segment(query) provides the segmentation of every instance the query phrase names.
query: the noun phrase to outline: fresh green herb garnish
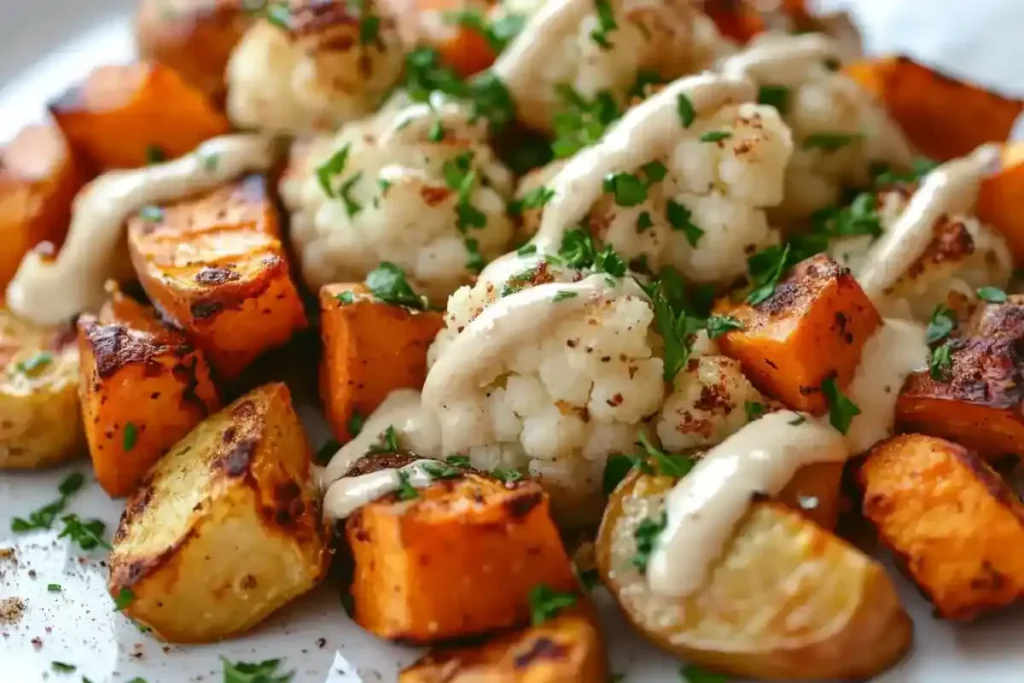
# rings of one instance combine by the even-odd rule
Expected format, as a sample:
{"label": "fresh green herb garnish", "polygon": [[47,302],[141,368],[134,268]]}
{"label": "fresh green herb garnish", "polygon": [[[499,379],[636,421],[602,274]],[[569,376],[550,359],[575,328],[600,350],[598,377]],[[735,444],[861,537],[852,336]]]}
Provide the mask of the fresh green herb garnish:
{"label": "fresh green herb garnish", "polygon": [[132,422],[127,422],[125,425],[123,435],[123,450],[126,452],[131,452],[135,447],[138,441],[139,431],[138,427]]}
{"label": "fresh green herb garnish", "polygon": [[464,243],[467,254],[466,268],[471,272],[479,274],[483,269],[486,264],[486,262],[479,250],[479,242],[474,238],[465,238]]}
{"label": "fresh green herb garnish", "polygon": [[744,407],[747,421],[751,422],[760,418],[766,413],[766,407],[763,403],[751,401],[745,401]]}
{"label": "fresh green herb garnish", "polygon": [[148,205],[141,208],[139,212],[140,218],[148,222],[159,222],[163,220],[165,214],[163,209],[157,206]]}
{"label": "fresh green herb garnish", "polygon": [[355,12],[359,18],[359,43],[364,47],[372,45],[383,51],[385,47],[380,34],[381,18],[367,8],[365,0],[349,0],[354,6]]}
{"label": "fresh green herb garnish", "polygon": [[362,430],[366,419],[356,410],[353,411],[346,424],[346,428],[351,438],[356,438]]}
{"label": "fresh green herb garnish", "polygon": [[790,92],[789,88],[779,85],[762,85],[759,89],[758,102],[775,108],[781,114],[787,114],[789,107],[789,102]]}
{"label": "fresh green herb garnish", "polygon": [[290,30],[291,26],[291,9],[287,2],[274,2],[267,5],[263,13],[264,18],[271,24],[284,30]]}
{"label": "fresh green herb garnish", "polygon": [[517,251],[517,255],[522,256],[526,256],[531,255],[536,253],[537,249],[536,244],[529,243],[520,247]]}
{"label": "fresh green herb garnish", "polygon": [[668,172],[666,166],[661,162],[657,161],[653,161],[641,166],[641,170],[646,179],[646,184],[648,188],[655,183],[662,181],[666,177]]}
{"label": "fresh green herb garnish", "polygon": [[627,94],[627,100],[644,100],[648,95],[648,89],[652,86],[661,84],[665,81],[657,72],[644,69],[638,70],[634,84]]}
{"label": "fresh green herb garnish", "polygon": [[822,381],[821,388],[829,408],[829,422],[836,430],[845,435],[854,417],[861,413],[859,407],[842,392],[837,385],[835,376],[831,376]]}
{"label": "fresh green herb garnish", "polygon": [[397,470],[398,486],[397,493],[399,500],[411,500],[419,498],[419,491],[411,484],[409,473],[403,470]]}
{"label": "fresh green herb garnish", "polygon": [[817,509],[820,503],[819,499],[815,496],[811,496],[800,494],[798,497],[797,502],[801,509],[808,510]]}
{"label": "fresh green herb garnish", "polygon": [[594,569],[580,570],[578,566],[574,565],[574,570],[579,580],[585,589],[589,592],[599,585],[600,581],[600,576],[598,570]]}
{"label": "fresh green herb garnish", "polygon": [[705,326],[705,320],[689,311],[683,301],[684,285],[678,274],[670,270],[664,270],[660,279],[654,282],[647,290],[651,298],[655,321],[664,343],[664,378],[666,382],[671,382],[688,361],[692,346],[690,338]]}
{"label": "fresh green herb garnish", "polygon": [[332,179],[344,172],[350,152],[350,144],[346,144],[337,151],[326,161],[317,167],[316,172],[318,181],[326,196],[331,197],[335,197],[336,195],[332,187]]}
{"label": "fresh green herb garnish", "polygon": [[472,168],[473,152],[465,152],[444,163],[442,171],[446,186],[457,193],[457,202],[456,206],[457,224],[459,231],[465,234],[469,228],[481,229],[485,227],[487,222],[486,215],[471,205],[472,196],[478,179],[476,170]]}
{"label": "fresh green herb garnish", "polygon": [[[611,494],[619,484],[628,474],[634,467],[641,463],[646,464],[642,459],[636,456],[629,456],[620,454],[616,454],[611,456],[607,459],[603,473],[602,488],[606,496]],[[652,469],[647,465],[648,470]]]}
{"label": "fresh green herb garnish", "polygon": [[422,469],[433,479],[450,479],[459,477],[463,475],[462,470],[450,464],[439,462],[428,462],[423,464]]}
{"label": "fresh green herb garnish", "polygon": [[577,296],[577,293],[569,291],[562,290],[557,292],[553,298],[555,302],[578,297]]}
{"label": "fresh green herb garnish", "polygon": [[121,588],[114,600],[115,607],[115,611],[121,612],[134,601],[135,597],[134,592],[129,588]]}
{"label": "fresh green herb garnish", "polygon": [[798,415],[797,417],[787,423],[790,426],[798,426],[803,424],[807,422],[807,418],[803,415]]}
{"label": "fresh green herb garnish", "polygon": [[642,234],[653,227],[653,219],[648,211],[644,211],[638,216],[636,225],[637,227],[637,232]]}
{"label": "fresh green herb garnish", "polygon": [[638,569],[641,573],[645,573],[649,561],[658,537],[666,527],[667,521],[667,516],[663,513],[659,520],[648,518],[639,523],[634,533],[637,546],[636,552],[631,559],[631,564]]}
{"label": "fresh green herb garnish", "polygon": [[912,183],[917,181],[927,175],[939,165],[939,163],[924,157],[917,157],[911,161],[911,170],[904,172],[899,172],[889,169],[887,165],[883,164],[875,167],[875,184],[881,186],[902,183]]}
{"label": "fresh green herb garnish", "polygon": [[167,160],[167,154],[162,148],[157,145],[150,144],[145,148],[145,153],[147,164],[151,165],[161,163]]}
{"label": "fresh green herb garnish", "polygon": [[424,310],[428,307],[426,299],[416,293],[408,282],[405,273],[401,267],[389,262],[382,262],[379,266],[368,274],[365,281],[367,287],[377,299],[389,304],[417,310]]}
{"label": "fresh green herb garnish", "polygon": [[951,342],[947,341],[933,351],[929,365],[929,373],[931,378],[940,381],[947,381],[951,378],[952,372],[952,359],[951,355],[952,347]]}
{"label": "fresh green herb garnish", "polygon": [[463,469],[467,469],[471,466],[471,462],[469,456],[457,455],[450,455],[446,457],[446,462],[451,465]]}
{"label": "fresh green herb garnish", "polygon": [[704,234],[705,231],[692,222],[692,213],[686,206],[671,199],[666,202],[666,216],[673,231],[683,231],[686,239],[691,247],[696,247],[700,239]]}
{"label": "fresh green herb garnish", "polygon": [[363,173],[360,171],[345,180],[342,184],[339,189],[338,195],[341,199],[345,207],[346,213],[349,217],[353,217],[362,211],[362,205],[357,202],[351,195],[352,191],[357,183],[361,180]]}
{"label": "fresh green herb garnish", "polygon": [[520,481],[524,479],[523,475],[518,470],[511,468],[496,468],[490,472],[491,476],[506,484]]}
{"label": "fresh green herb garnish", "polygon": [[101,520],[95,519],[84,521],[75,514],[68,514],[60,519],[65,526],[57,538],[68,537],[73,543],[77,543],[83,550],[88,551],[100,547],[110,550],[112,546],[104,540],[105,524]]}
{"label": "fresh green herb garnish", "polygon": [[978,288],[977,293],[978,297],[983,300],[990,303],[1005,303],[1008,299],[1006,292],[999,288],[992,286]]}
{"label": "fresh green herb garnish", "polygon": [[837,208],[829,208],[817,211],[811,216],[812,234],[804,237],[822,236],[826,239],[820,243],[822,252],[827,245],[827,240],[832,238],[863,235],[877,237],[882,234],[881,218],[877,211],[876,198],[872,193],[859,193],[848,206]]}
{"label": "fresh green herb garnish", "polygon": [[612,6],[609,0],[595,0],[599,27],[590,32],[590,36],[594,43],[604,50],[610,49],[612,45],[607,35],[618,28],[615,18]]}
{"label": "fresh green herb garnish", "polygon": [[743,330],[745,325],[733,316],[725,315],[713,315],[708,318],[707,323],[708,336],[712,339],[716,339],[728,332],[734,330]]}
{"label": "fresh green herb garnish", "polygon": [[804,139],[802,146],[805,149],[821,149],[828,152],[836,151],[852,143],[860,138],[861,134],[856,134],[833,132],[819,132],[811,135]]}
{"label": "fresh green herb garnish", "polygon": [[954,311],[944,305],[939,304],[934,309],[926,329],[925,336],[925,342],[929,345],[937,343],[947,338],[957,326],[957,317]]}
{"label": "fresh green herb garnish", "polygon": [[595,94],[592,100],[588,100],[566,84],[561,84],[556,90],[564,105],[555,116],[553,124],[555,137],[552,147],[555,158],[567,158],[584,148],[596,142],[602,137],[608,126],[618,119],[622,114],[614,97],[607,91],[601,91]]}
{"label": "fresh green herb garnish", "polygon": [[533,626],[538,626],[555,617],[561,610],[573,606],[577,601],[576,594],[558,591],[549,587],[545,584],[538,584],[529,592],[529,601],[531,612],[531,621]]}
{"label": "fresh green herb garnish", "polygon": [[62,592],[62,585],[54,583],[50,583],[47,587],[48,592],[54,593],[58,593]]}
{"label": "fresh green herb garnish", "polygon": [[78,492],[84,484],[85,478],[83,474],[79,472],[74,472],[65,477],[57,487],[62,497],[68,497]]}
{"label": "fresh green herb garnish", "polygon": [[753,288],[746,298],[747,303],[754,305],[761,303],[772,295],[778,282],[789,265],[790,247],[788,243],[785,247],[774,245],[752,255],[748,260],[748,267],[752,280]]}
{"label": "fresh green herb garnish", "polygon": [[520,214],[522,209],[538,209],[543,207],[553,198],[555,191],[542,185],[535,188],[524,194],[521,200],[515,203],[516,210]]}
{"label": "fresh green herb garnish", "polygon": [[680,668],[679,673],[685,683],[726,683],[730,679],[725,675],[708,671],[696,665],[687,665]]}
{"label": "fresh green herb garnish", "polygon": [[683,128],[690,128],[696,117],[696,111],[690,99],[685,94],[681,93],[677,96],[677,113]]}
{"label": "fresh green herb garnish", "polygon": [[367,451],[367,454],[392,453],[398,453],[400,449],[399,438],[397,432],[393,426],[389,425],[380,436],[377,444],[370,446]]}
{"label": "fresh green herb garnish", "polygon": [[643,449],[640,457],[654,463],[654,468],[658,475],[679,478],[686,476],[692,469],[697,462],[691,458],[679,455],[672,455],[652,444],[646,434],[641,432],[638,438],[637,445]]}
{"label": "fresh green herb garnish", "polygon": [[35,376],[41,370],[50,365],[53,359],[52,353],[44,352],[38,352],[32,356],[15,364],[15,368],[18,372],[27,376]]}
{"label": "fresh green herb garnish", "polygon": [[203,155],[201,163],[204,171],[208,173],[213,173],[217,168],[219,164],[219,154],[215,153],[208,153]]}
{"label": "fresh green herb garnish", "polygon": [[327,439],[316,452],[315,460],[319,465],[327,465],[341,447],[341,445],[336,439]]}
{"label": "fresh green herb garnish", "polygon": [[702,134],[698,139],[702,142],[719,142],[731,138],[734,134],[729,131],[709,131]]}
{"label": "fresh green herb garnish", "polygon": [[72,673],[77,670],[77,666],[57,661],[52,661],[51,666],[52,670],[59,673]]}
{"label": "fresh green herb garnish", "polygon": [[335,296],[335,299],[343,305],[348,305],[352,304],[356,301],[356,297],[353,291],[343,291]]}
{"label": "fresh green herb garnish", "polygon": [[232,662],[222,656],[223,668],[223,683],[290,683],[295,676],[295,672],[285,673],[279,670],[284,660],[278,659],[266,660],[259,663]]}

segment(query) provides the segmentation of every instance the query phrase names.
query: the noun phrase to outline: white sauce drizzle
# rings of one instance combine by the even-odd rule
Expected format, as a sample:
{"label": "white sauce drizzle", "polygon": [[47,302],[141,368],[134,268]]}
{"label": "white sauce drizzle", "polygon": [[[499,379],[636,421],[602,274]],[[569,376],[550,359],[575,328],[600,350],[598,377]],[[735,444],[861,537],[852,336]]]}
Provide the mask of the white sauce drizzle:
{"label": "white sauce drizzle", "polygon": [[843,463],[850,454],[843,436],[825,422],[791,411],[778,411],[752,422],[706,453],[689,474],[678,482],[666,497],[667,525],[658,539],[647,568],[647,580],[652,591],[665,596],[685,597],[701,587],[713,562],[720,554],[733,529],[747,511],[754,493],[777,496],[800,468],[814,463],[829,462]]}
{"label": "white sauce drizzle", "polygon": [[866,256],[863,266],[857,278],[866,294],[875,302],[880,302],[886,293],[925,251],[933,238],[933,227],[943,217],[972,211],[982,180],[998,168],[1000,149],[998,145],[989,144],[980,146],[968,156],[947,162],[927,175],[896,222],[873,246]]}
{"label": "white sauce drizzle", "polygon": [[109,172],[96,179],[79,194],[74,203],[74,212],[66,241],[55,259],[47,260],[34,250],[25,256],[6,294],[7,304],[17,314],[42,325],[57,324],[83,311],[98,309],[106,298],[104,283],[112,273],[112,259],[122,238],[123,227],[127,219],[145,206],[166,202],[211,189],[248,172],[267,171],[275,161],[271,142],[253,135],[231,135],[212,139],[204,143],[193,152],[174,161],[133,170]]}
{"label": "white sauce drizzle", "polygon": [[895,407],[900,390],[907,376],[913,372],[926,369],[928,365],[929,350],[925,340],[925,330],[923,326],[904,320],[888,319],[865,344],[856,374],[844,393],[862,410],[852,421],[846,435],[846,439],[853,454],[865,452],[877,442],[892,435]]}
{"label": "white sauce drizzle", "polygon": [[327,491],[324,498],[324,517],[329,520],[343,520],[361,507],[401,489],[403,476],[408,484],[417,489],[427,488],[435,481],[426,468],[429,465],[445,465],[434,460],[420,459],[400,468],[385,468],[374,472],[352,477],[344,477],[334,482]]}
{"label": "white sauce drizzle", "polygon": [[822,66],[827,58],[839,59],[839,54],[835,41],[822,34],[805,34],[796,36],[767,34],[758,39],[746,49],[729,57],[722,62],[720,70],[724,76],[735,79],[748,78],[762,84],[789,84],[802,80],[809,69]]}

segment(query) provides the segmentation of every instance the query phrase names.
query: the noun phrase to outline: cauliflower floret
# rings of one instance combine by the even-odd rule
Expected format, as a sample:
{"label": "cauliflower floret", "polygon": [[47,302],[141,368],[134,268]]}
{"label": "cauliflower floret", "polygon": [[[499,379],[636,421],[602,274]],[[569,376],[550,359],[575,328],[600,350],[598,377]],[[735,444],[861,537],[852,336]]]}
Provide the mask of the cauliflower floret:
{"label": "cauliflower floret", "polygon": [[404,53],[393,18],[377,10],[375,0],[360,0],[359,4],[345,0],[291,0],[290,6],[278,3],[277,10],[251,26],[233,52],[227,68],[228,114],[237,127],[269,133],[296,134],[318,131],[331,132],[343,123],[370,114],[399,80],[403,69]]}
{"label": "cauliflower floret", "polygon": [[839,51],[832,38],[818,34],[792,35],[765,34],[754,39],[745,50],[725,60],[721,68],[725,75],[750,78],[761,87],[761,100],[779,108],[787,125],[791,128],[796,148],[786,172],[785,200],[768,212],[773,224],[785,226],[805,219],[816,210],[837,204],[844,189],[851,187],[866,187],[871,181],[872,162],[882,162],[899,169],[907,169],[912,159],[912,150],[899,128],[877,102],[854,81],[839,71]]}
{"label": "cauliflower floret", "polygon": [[403,268],[412,285],[439,303],[480,269],[484,262],[505,252],[514,232],[505,210],[512,191],[512,177],[488,145],[485,121],[472,122],[466,106],[437,96],[428,103],[410,103],[399,97],[372,118],[345,125],[333,139],[322,139],[307,150],[297,146],[293,156],[293,166],[281,181],[281,196],[292,215],[291,234],[305,280],[314,290],[326,283],[359,281],[382,261],[389,261]]}
{"label": "cauliflower floret", "polygon": [[713,22],[696,8],[691,0],[566,0],[549,2],[535,14],[493,67],[494,72],[502,79],[516,103],[520,121],[532,129],[551,133],[554,115],[566,105],[561,90],[567,86],[588,101],[603,92],[609,93],[621,105],[625,104],[641,73],[654,74],[664,81],[699,72],[733,49],[732,44],[719,34]]}

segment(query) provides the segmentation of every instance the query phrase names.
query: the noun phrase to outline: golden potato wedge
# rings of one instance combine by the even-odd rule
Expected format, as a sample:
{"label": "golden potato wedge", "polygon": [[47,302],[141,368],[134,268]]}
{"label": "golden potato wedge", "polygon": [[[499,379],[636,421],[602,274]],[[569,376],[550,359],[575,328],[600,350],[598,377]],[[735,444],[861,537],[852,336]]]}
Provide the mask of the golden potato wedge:
{"label": "golden potato wedge", "polygon": [[479,645],[435,650],[401,672],[398,683],[479,683],[483,681],[509,683],[605,683],[608,677],[607,655],[594,607],[582,597],[577,597],[576,605],[564,609],[551,619],[538,625],[498,636]]}
{"label": "golden potato wedge", "polygon": [[863,492],[863,513],[875,525],[883,542],[890,547],[919,588],[935,604],[938,615],[951,619],[969,620],[986,610],[1019,601],[1024,595],[1024,502],[978,454],[956,443],[929,436],[913,434],[896,436],[875,446],[857,472]]}
{"label": "golden potato wedge", "polygon": [[85,443],[77,393],[79,366],[79,355],[72,328],[42,328],[15,316],[5,309],[0,309],[0,469],[31,469],[57,465],[85,452]]}
{"label": "golden potato wedge", "polygon": [[157,319],[152,309],[114,291],[98,317],[86,314],[78,319],[78,341],[81,360],[81,377],[79,391],[90,454],[97,480],[111,497],[127,496],[155,462],[208,415],[220,407],[218,392],[212,381],[209,366],[202,351],[194,347],[181,332],[167,327]]}
{"label": "golden potato wedge", "polygon": [[[548,495],[533,481],[506,483],[472,472],[462,472],[451,478],[438,478],[411,499],[396,492],[360,508],[345,521],[345,533],[355,562],[352,589],[355,621],[380,637],[422,643],[481,634],[526,623],[530,618],[529,592],[541,583],[560,591],[575,590],[577,582],[557,529],[550,516]],[[348,475],[365,474],[376,466],[364,459]],[[393,455],[383,456],[386,467],[405,465]]]}
{"label": "golden potato wedge", "polygon": [[250,175],[198,197],[189,198],[164,207],[148,207],[128,221],[128,242],[131,258],[143,288],[165,318],[185,330],[223,379],[234,379],[265,350],[287,343],[295,331],[306,326],[305,315],[281,239],[277,210],[265,176]]}
{"label": "golden potato wedge", "polygon": [[194,643],[215,641],[248,630],[286,603],[316,586],[326,573],[330,559],[329,535],[322,521],[320,496],[312,475],[310,448],[284,384],[270,384],[252,391],[196,427],[152,469],[129,500],[114,538],[108,586],[111,595],[131,598],[123,612],[168,642]]}
{"label": "golden potato wedge", "polygon": [[600,575],[631,623],[658,646],[702,666],[742,676],[782,680],[858,679],[874,676],[897,662],[910,647],[912,626],[887,575],[877,562],[778,502],[755,502],[739,524],[699,590],[684,598],[668,598],[653,593],[632,560],[637,550],[636,530],[644,520],[661,517],[665,506],[664,498],[676,482],[673,478],[647,476],[633,471],[613,493],[601,526],[596,549]]}
{"label": "golden potato wedge", "polygon": [[177,71],[184,80],[206,95],[213,102],[222,107],[225,97],[225,70],[232,51],[246,30],[258,17],[257,12],[247,11],[243,0],[141,0],[135,20],[135,36],[139,54],[142,59],[160,63]]}
{"label": "golden potato wedge", "polygon": [[55,250],[64,242],[70,219],[72,202],[86,179],[61,132],[56,126],[48,124],[25,127],[0,154],[0,240],[4,246],[0,253],[0,293],[4,290],[15,274],[22,258],[31,249],[42,242],[50,242]]}

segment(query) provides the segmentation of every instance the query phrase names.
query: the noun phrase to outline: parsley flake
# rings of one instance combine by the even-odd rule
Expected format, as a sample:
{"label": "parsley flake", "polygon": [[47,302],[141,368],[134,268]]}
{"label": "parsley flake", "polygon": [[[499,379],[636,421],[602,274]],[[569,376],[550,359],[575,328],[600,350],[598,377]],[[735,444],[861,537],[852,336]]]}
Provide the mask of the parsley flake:
{"label": "parsley flake", "polygon": [[652,444],[646,434],[640,433],[637,443],[643,450],[641,456],[649,462],[653,461],[657,475],[678,478],[686,476],[692,469],[696,463],[694,459],[684,456],[670,454]]}
{"label": "parsley flake", "polygon": [[157,206],[148,205],[141,208],[139,212],[139,216],[142,220],[155,223],[163,220],[165,214],[163,209]]}
{"label": "parsley flake", "polygon": [[790,93],[789,88],[779,85],[774,85],[766,84],[759,87],[758,102],[775,108],[781,114],[787,114],[789,107],[789,101]]}
{"label": "parsley flake", "polygon": [[654,224],[651,216],[649,212],[645,211],[638,216],[636,226],[637,232],[641,234],[652,228]]}
{"label": "parsley flake", "polygon": [[677,113],[683,128],[690,128],[696,117],[696,111],[692,102],[687,95],[680,93],[677,97]]}
{"label": "parsley flake", "polygon": [[612,44],[607,35],[618,28],[610,0],[595,0],[598,22],[598,28],[594,29],[590,32],[590,38],[603,50],[608,50],[612,48]]}
{"label": "parsley flake", "polygon": [[445,460],[448,464],[461,469],[467,469],[471,467],[470,457],[456,454],[447,456]]}
{"label": "parsley flake", "polygon": [[709,131],[702,134],[699,138],[701,142],[719,142],[731,138],[734,134],[729,131]]}
{"label": "parsley flake", "polygon": [[852,143],[860,138],[860,134],[843,133],[835,132],[819,132],[811,135],[804,139],[801,146],[805,149],[821,149],[827,152],[834,152]]}
{"label": "parsley flake", "polygon": [[798,414],[795,418],[787,423],[790,426],[799,426],[807,422],[806,416]]}
{"label": "parsley flake", "polygon": [[134,601],[135,597],[134,592],[129,588],[121,588],[116,596],[114,597],[115,611],[120,612],[126,608]]}
{"label": "parsley flake", "polygon": [[562,300],[576,298],[578,293],[564,290],[559,290],[553,298],[553,301],[557,302]]}
{"label": "parsley flake", "polygon": [[125,425],[123,435],[123,448],[124,452],[131,452],[135,447],[138,441],[139,431],[138,427],[134,423],[129,421]]}
{"label": "parsley flake", "polygon": [[496,468],[490,472],[492,477],[506,484],[517,482],[524,479],[523,475],[518,470],[511,468]]}
{"label": "parsley flake", "polygon": [[835,376],[831,376],[822,381],[821,388],[829,408],[829,422],[836,430],[845,435],[854,417],[861,413],[859,407],[842,392],[837,385]]}
{"label": "parsley flake", "polygon": [[77,670],[77,666],[57,661],[52,661],[51,666],[52,670],[59,673],[72,673]]}
{"label": "parsley flake", "polygon": [[378,443],[371,446],[367,449],[367,454],[392,453],[390,454],[398,453],[400,449],[397,431],[390,424],[378,438]]}
{"label": "parsley flake", "polygon": [[223,667],[223,683],[290,683],[296,675],[294,671],[287,673],[280,671],[283,660],[279,659],[266,660],[258,663],[234,662],[222,657]]}
{"label": "parsley flake", "polygon": [[536,253],[537,249],[536,244],[529,243],[524,245],[517,249],[516,253],[520,256],[528,256]]}
{"label": "parsley flake", "polygon": [[667,525],[667,518],[664,512],[658,520],[647,518],[640,522],[634,532],[634,537],[637,547],[635,554],[631,559],[631,564],[638,569],[641,573],[645,573],[652,553],[658,538]]}
{"label": "parsley flake", "polygon": [[419,498],[419,491],[410,483],[410,474],[403,470],[397,470],[398,488],[397,492],[399,500],[411,500]]}
{"label": "parsley flake", "polygon": [[433,479],[451,479],[460,477],[464,474],[460,469],[448,463],[436,462],[427,462],[422,465],[422,469]]}
{"label": "parsley flake", "polygon": [[766,407],[763,403],[751,401],[745,401],[744,407],[747,421],[750,422],[754,421],[763,417],[766,411]]}
{"label": "parsley flake", "polygon": [[622,115],[615,99],[609,91],[598,91],[590,101],[566,84],[561,84],[555,88],[564,106],[554,116],[553,126],[555,139],[552,145],[552,150],[556,158],[568,158],[583,148],[593,144],[601,138],[608,127]]}
{"label": "parsley flake", "polygon": [[696,247],[700,239],[704,234],[705,231],[692,222],[692,213],[689,208],[684,205],[673,200],[669,200],[666,204],[666,216],[673,231],[683,231],[686,239],[691,247]]}
{"label": "parsley flake", "polygon": [[555,191],[542,185],[535,188],[524,194],[521,200],[516,205],[521,209],[538,209],[544,207],[553,198]]}
{"label": "parsley flake", "polygon": [[991,286],[987,286],[977,289],[977,296],[984,301],[991,303],[1005,303],[1008,297],[1005,291],[997,287]]}
{"label": "parsley flake", "polygon": [[354,439],[362,430],[366,419],[356,410],[354,410],[346,424],[346,428],[350,436]]}
{"label": "parsley flake", "polygon": [[161,163],[167,160],[167,154],[159,145],[149,144],[145,149],[146,160],[148,165],[152,165]]}
{"label": "parsley flake", "polygon": [[335,299],[340,302],[341,305],[348,305],[353,304],[356,300],[355,293],[349,290],[341,292],[335,296]]}
{"label": "parsley flake", "polygon": [[54,583],[50,583],[47,587],[48,592],[54,593],[58,593],[62,592],[62,585]]}
{"label": "parsley flake", "polygon": [[69,514],[61,518],[64,527],[57,538],[68,538],[74,543],[78,544],[82,550],[88,551],[100,547],[111,550],[111,545],[102,538],[105,531],[105,523],[97,519],[83,521],[77,514]]}
{"label": "parsley flake", "polygon": [[952,345],[950,341],[947,341],[933,351],[929,365],[929,373],[931,378],[938,381],[948,381],[952,375],[952,356],[951,358]]}
{"label": "parsley flake", "polygon": [[331,197],[336,196],[331,183],[333,178],[341,174],[345,169],[350,152],[350,145],[346,144],[337,151],[325,162],[317,167],[316,172],[318,181],[326,196]]}
{"label": "parsley flake", "polygon": [[266,6],[263,15],[267,22],[283,30],[290,30],[291,26],[291,9],[287,2],[275,2]]}
{"label": "parsley flake", "polygon": [[707,324],[708,336],[712,339],[716,339],[730,331],[745,329],[743,323],[733,316],[725,315],[713,315],[708,318]]}
{"label": "parsley flake", "polygon": [[931,345],[939,342],[947,338],[957,326],[957,317],[954,311],[944,305],[939,304],[934,309],[925,332],[925,340],[926,344]]}
{"label": "parsley flake", "polygon": [[753,288],[746,298],[747,303],[754,305],[761,303],[773,294],[776,286],[789,264],[791,246],[787,244],[783,247],[774,245],[752,255],[748,260],[748,269],[752,278]]}
{"label": "parsley flake", "polygon": [[426,298],[417,294],[408,282],[404,270],[395,264],[388,262],[382,262],[379,266],[368,274],[365,281],[367,287],[377,299],[389,304],[417,310],[425,310],[427,306]]}
{"label": "parsley flake", "polygon": [[620,454],[616,454],[611,456],[607,459],[603,473],[602,482],[602,488],[606,496],[611,494],[634,467],[638,467],[642,464],[647,471],[652,471],[640,457]]}
{"label": "parsley flake", "polygon": [[49,366],[52,362],[53,358],[52,354],[45,352],[39,352],[26,359],[15,364],[16,371],[27,376],[36,376],[42,370]]}
{"label": "parsley flake", "polygon": [[687,665],[680,668],[679,673],[685,683],[726,683],[730,679],[725,675],[708,671],[696,665]]}
{"label": "parsley flake", "polygon": [[564,609],[573,606],[577,601],[575,594],[568,592],[563,592],[553,589],[542,583],[534,587],[529,594],[529,601],[531,613],[531,621],[533,626],[538,626],[553,618]]}

